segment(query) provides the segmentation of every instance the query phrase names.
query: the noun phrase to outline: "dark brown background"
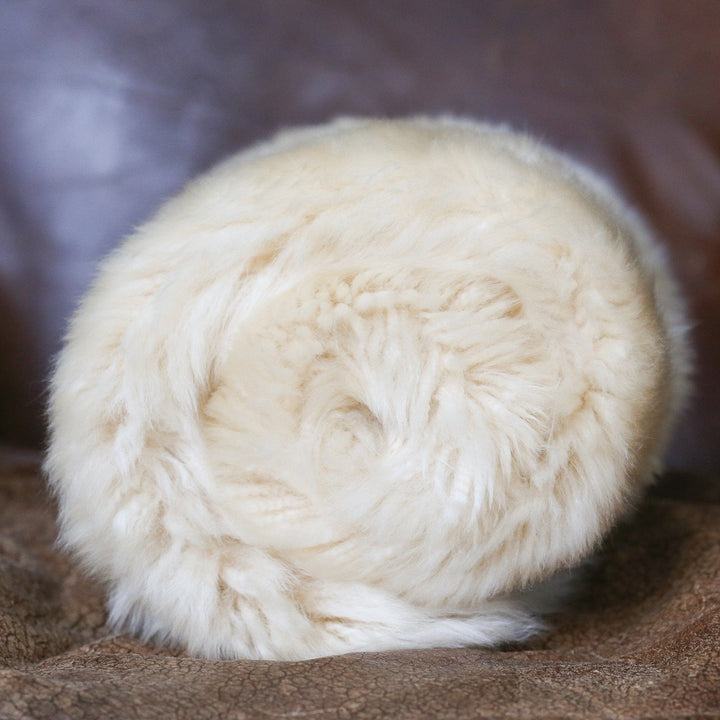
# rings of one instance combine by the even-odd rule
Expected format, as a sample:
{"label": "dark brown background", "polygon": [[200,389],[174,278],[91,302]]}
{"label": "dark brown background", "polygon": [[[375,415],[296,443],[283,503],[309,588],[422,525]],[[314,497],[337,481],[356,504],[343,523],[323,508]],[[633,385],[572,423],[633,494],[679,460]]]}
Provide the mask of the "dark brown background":
{"label": "dark brown background", "polygon": [[370,0],[231,2],[201,0],[21,0],[0,5],[0,442],[33,446],[41,444],[44,379],[67,318],[90,279],[99,259],[163,200],[193,175],[224,155],[287,125],[323,121],[339,114],[388,115],[449,112],[502,121],[533,132],[611,176],[628,198],[643,210],[670,249],[674,267],[690,298],[698,360],[697,391],[669,457],[673,467],[716,471],[720,465],[720,387],[714,372],[719,365],[720,265],[720,4],[717,0],[437,1]]}

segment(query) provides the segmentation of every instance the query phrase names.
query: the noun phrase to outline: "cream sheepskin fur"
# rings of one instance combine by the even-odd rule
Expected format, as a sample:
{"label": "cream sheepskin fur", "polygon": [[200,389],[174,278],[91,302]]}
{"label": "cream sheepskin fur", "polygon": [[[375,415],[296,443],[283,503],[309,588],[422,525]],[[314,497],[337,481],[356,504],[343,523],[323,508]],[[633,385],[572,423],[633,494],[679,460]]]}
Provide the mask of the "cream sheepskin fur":
{"label": "cream sheepskin fur", "polygon": [[341,120],[322,127],[287,132],[227,161],[187,187],[109,258],[73,320],[52,380],[47,471],[60,505],[61,539],[109,589],[111,624],[210,658],[300,659],[359,650],[495,644],[524,639],[538,629],[531,587],[583,558],[652,478],[685,391],[689,363],[682,306],[661,254],[641,222],[596,177],[567,158],[505,128],[446,118],[399,121]]}

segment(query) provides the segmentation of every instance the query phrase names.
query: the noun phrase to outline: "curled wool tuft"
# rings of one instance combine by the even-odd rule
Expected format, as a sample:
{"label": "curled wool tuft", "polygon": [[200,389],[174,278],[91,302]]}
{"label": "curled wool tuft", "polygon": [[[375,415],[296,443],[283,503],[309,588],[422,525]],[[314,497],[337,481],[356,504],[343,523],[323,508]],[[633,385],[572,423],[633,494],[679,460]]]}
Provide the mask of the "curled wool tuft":
{"label": "curled wool tuft", "polygon": [[62,541],[109,587],[111,624],[210,658],[300,659],[351,651],[492,644],[524,639],[538,629],[539,594],[529,588],[584,557],[652,477],[686,389],[689,363],[682,306],[660,251],[640,221],[596,177],[564,156],[503,128],[446,118],[399,121],[340,120],[323,127],[292,131],[230,159],[187,187],[106,261],[72,323],[52,381],[48,475],[59,500]]}

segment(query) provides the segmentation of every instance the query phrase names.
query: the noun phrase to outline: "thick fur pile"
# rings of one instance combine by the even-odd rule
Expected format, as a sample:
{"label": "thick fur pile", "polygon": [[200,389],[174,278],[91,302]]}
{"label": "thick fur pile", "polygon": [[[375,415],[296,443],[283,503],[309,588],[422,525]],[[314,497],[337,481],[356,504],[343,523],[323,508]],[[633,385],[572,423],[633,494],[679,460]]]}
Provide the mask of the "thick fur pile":
{"label": "thick fur pile", "polygon": [[190,185],[108,259],[73,321],[52,382],[47,473],[60,502],[61,539],[110,589],[111,623],[211,658],[298,659],[357,650],[494,644],[525,638],[537,630],[531,586],[582,559],[651,479],[687,385],[688,358],[682,308],[661,254],[638,219],[592,174],[533,140],[500,128],[449,119],[403,121],[340,120],[325,127],[288,132],[226,162]]}

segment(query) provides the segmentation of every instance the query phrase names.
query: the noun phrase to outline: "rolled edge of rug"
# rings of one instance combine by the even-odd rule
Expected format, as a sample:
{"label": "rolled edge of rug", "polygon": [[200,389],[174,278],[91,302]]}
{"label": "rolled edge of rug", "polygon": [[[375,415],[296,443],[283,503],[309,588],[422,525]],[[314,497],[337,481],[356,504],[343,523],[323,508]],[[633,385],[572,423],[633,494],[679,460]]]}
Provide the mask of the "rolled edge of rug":
{"label": "rolled edge of rug", "polygon": [[421,118],[403,121],[339,120],[330,125],[287,132],[225,162],[187,187],[108,258],[73,320],[52,380],[47,475],[59,500],[62,541],[109,589],[112,624],[208,657],[295,659],[352,651],[407,647],[485,645],[526,638],[539,627],[531,587],[586,556],[652,477],[687,389],[690,362],[683,306],[661,251],[639,219],[591,172],[524,135],[467,120]]}

